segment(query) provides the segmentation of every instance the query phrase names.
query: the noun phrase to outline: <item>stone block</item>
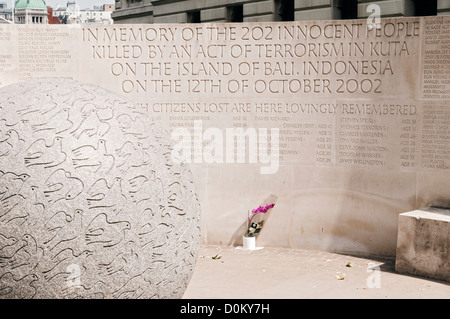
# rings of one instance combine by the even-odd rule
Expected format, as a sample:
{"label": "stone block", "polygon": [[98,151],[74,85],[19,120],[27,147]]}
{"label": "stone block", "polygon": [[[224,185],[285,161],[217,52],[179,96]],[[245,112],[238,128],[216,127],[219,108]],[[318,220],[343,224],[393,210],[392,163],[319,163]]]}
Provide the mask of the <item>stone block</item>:
{"label": "stone block", "polygon": [[307,10],[297,11],[295,13],[295,20],[301,21],[308,20],[331,20],[333,17],[333,12],[334,12],[332,7],[326,7],[324,8],[320,8]]}
{"label": "stone block", "polygon": [[333,1],[329,0],[318,0],[320,1],[314,0],[316,1],[308,0],[295,0],[295,8],[299,9],[297,10],[302,10],[320,7],[330,7],[333,5]]}
{"label": "stone block", "polygon": [[437,7],[438,15],[449,15],[450,13],[450,2],[447,0],[438,0],[437,3]]}
{"label": "stone block", "polygon": [[203,22],[222,21],[226,21],[226,8],[220,7],[222,8],[218,8],[206,9],[201,11],[201,21]]}
{"label": "stone block", "polygon": [[271,12],[270,14],[266,14],[251,16],[244,16],[243,20],[245,21],[243,22],[263,22],[268,20],[266,19],[270,19],[274,16],[273,15]]}
{"label": "stone block", "polygon": [[273,1],[263,1],[265,2],[250,3],[244,4],[244,15],[248,16],[259,15],[269,14],[273,14],[274,10],[274,5]]}
{"label": "stone block", "polygon": [[171,15],[157,16],[154,17],[154,22],[158,24],[173,23],[186,23],[187,21],[187,14],[185,11],[184,13],[172,14]]}
{"label": "stone block", "polygon": [[405,213],[399,215],[396,260],[395,268],[397,272],[402,273],[420,276],[441,280],[450,281],[450,257],[449,253],[450,243],[450,209],[430,207]]}

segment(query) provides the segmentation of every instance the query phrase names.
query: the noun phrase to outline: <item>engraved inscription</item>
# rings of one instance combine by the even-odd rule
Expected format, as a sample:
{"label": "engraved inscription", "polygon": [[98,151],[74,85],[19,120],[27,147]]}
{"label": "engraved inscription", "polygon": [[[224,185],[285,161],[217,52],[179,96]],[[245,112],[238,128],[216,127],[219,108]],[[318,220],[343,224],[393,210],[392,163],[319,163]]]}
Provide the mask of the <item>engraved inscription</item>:
{"label": "engraved inscription", "polygon": [[436,19],[430,20],[425,23],[424,37],[423,74],[423,98],[428,99],[433,99],[450,100],[450,94],[450,38],[449,19],[446,17],[439,17]]}

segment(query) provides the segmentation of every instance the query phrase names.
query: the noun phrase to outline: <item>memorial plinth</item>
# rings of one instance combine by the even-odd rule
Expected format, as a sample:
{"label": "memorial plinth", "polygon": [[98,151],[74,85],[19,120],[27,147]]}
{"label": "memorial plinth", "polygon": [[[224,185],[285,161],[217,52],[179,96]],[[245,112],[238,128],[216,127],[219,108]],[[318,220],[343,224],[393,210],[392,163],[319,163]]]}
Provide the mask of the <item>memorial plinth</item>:
{"label": "memorial plinth", "polygon": [[[203,212],[202,233],[203,242],[213,244],[228,243],[246,218],[246,212],[270,194],[278,196],[276,212],[258,239],[258,245],[321,249],[333,251],[395,256],[398,214],[442,203],[450,197],[450,86],[448,31],[450,16],[385,18],[376,27],[364,19],[346,20],[250,23],[154,24],[52,26],[0,25],[0,86],[36,78],[67,77],[104,87],[134,102],[142,112],[151,114],[170,134],[176,151],[190,164]],[[8,129],[0,123],[2,134]]]}
{"label": "memorial plinth", "polygon": [[405,213],[399,215],[397,247],[395,270],[400,273],[422,276],[434,279],[450,281],[450,209],[430,207]]}

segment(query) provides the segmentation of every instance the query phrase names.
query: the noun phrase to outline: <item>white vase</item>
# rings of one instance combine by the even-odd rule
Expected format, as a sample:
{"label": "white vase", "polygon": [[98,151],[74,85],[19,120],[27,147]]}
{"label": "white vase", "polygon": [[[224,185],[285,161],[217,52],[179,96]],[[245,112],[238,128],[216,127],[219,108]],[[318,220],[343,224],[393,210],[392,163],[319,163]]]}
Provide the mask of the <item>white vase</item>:
{"label": "white vase", "polygon": [[252,250],[256,249],[256,243],[255,238],[257,237],[249,237],[243,236],[243,247],[244,249],[248,249]]}

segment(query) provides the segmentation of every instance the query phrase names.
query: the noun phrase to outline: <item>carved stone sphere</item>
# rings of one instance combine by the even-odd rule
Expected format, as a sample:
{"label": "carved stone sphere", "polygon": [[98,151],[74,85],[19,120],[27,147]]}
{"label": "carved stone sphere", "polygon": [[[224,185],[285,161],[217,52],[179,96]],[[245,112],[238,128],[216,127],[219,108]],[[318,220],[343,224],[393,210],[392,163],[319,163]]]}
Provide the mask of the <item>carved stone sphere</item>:
{"label": "carved stone sphere", "polygon": [[62,79],[32,80],[0,88],[0,298],[181,298],[193,272],[200,242],[200,206],[196,195],[190,170],[183,164],[172,160],[170,135],[149,116],[146,110],[111,92],[93,85]]}

